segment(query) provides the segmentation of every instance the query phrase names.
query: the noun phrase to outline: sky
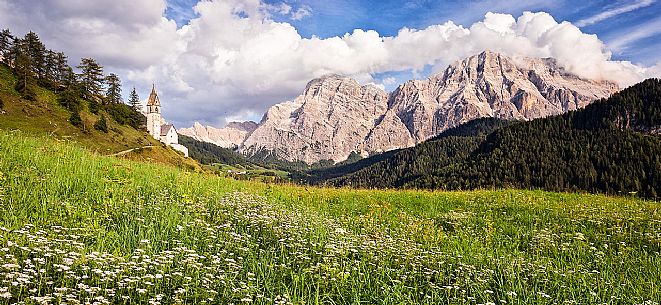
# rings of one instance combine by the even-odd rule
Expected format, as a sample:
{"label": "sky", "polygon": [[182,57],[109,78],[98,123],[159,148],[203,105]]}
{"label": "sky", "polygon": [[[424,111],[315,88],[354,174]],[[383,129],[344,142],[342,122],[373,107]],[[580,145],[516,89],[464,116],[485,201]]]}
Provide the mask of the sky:
{"label": "sky", "polygon": [[50,49],[66,52],[73,67],[84,57],[96,58],[104,67],[106,73],[117,73],[122,80],[124,97],[135,87],[142,99],[146,99],[153,83],[158,90],[165,118],[180,128],[190,126],[196,121],[218,127],[235,120],[259,120],[271,105],[296,98],[311,79],[332,73],[350,76],[364,84],[371,83],[390,91],[409,79],[421,79],[443,70],[454,61],[488,50],[512,56],[553,57],[568,71],[585,78],[613,81],[624,87],[650,77],[661,77],[661,0],[581,1],[557,0],[465,0],[461,1],[417,0],[400,1],[382,0],[354,1],[339,0],[0,0],[0,28],[7,28],[20,37],[32,29]]}

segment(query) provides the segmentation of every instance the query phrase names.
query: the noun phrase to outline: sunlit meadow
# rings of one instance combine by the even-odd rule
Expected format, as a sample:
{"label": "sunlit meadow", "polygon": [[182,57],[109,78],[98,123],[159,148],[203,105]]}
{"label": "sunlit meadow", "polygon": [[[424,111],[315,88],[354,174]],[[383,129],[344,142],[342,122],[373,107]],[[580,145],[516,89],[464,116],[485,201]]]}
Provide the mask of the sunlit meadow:
{"label": "sunlit meadow", "polygon": [[459,192],[385,191],[310,188],[236,181],[172,168],[93,155],[74,144],[43,138],[33,138],[19,132],[0,132],[0,304],[466,304],[657,304],[661,298],[661,217],[658,203],[628,198],[512,190]]}

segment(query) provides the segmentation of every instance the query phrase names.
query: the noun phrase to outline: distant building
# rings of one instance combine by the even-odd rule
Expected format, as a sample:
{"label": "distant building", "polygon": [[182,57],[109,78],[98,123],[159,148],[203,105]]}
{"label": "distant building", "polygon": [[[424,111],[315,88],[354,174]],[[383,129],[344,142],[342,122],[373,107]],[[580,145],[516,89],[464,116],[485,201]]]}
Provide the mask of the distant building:
{"label": "distant building", "polygon": [[176,150],[181,151],[188,158],[188,150],[185,146],[178,144],[178,137],[175,126],[167,123],[161,116],[161,106],[160,101],[154,86],[153,86],[148,100],[145,114],[147,118],[147,128],[150,135],[155,139],[171,147]]}

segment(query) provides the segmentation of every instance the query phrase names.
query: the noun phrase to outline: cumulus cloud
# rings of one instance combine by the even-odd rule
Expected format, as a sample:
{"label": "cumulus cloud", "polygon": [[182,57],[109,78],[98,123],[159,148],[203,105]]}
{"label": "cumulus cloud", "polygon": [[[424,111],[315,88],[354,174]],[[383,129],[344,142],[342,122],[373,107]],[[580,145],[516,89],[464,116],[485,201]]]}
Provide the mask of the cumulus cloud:
{"label": "cumulus cloud", "polygon": [[[194,8],[195,18],[178,30],[174,22],[163,17],[165,0],[99,0],[114,4],[101,11],[86,5],[89,1],[78,0],[83,7],[70,8],[71,0],[38,1],[29,0],[0,5],[0,25],[26,32],[31,26],[52,46],[76,57],[91,56],[119,70],[127,86],[136,85],[145,94],[153,81],[159,87],[165,117],[182,126],[197,120],[220,126],[227,118],[263,113],[270,105],[295,97],[310,79],[331,73],[353,76],[362,83],[380,83],[372,77],[378,73],[397,71],[423,71],[428,66],[439,72],[452,62],[488,49],[506,54],[539,57],[553,57],[569,71],[586,78],[613,80],[624,86],[640,80],[653,71],[626,62],[609,60],[611,55],[604,43],[594,35],[586,34],[569,22],[557,22],[550,14],[526,12],[516,18],[512,15],[488,13],[482,21],[465,28],[450,21],[422,29],[403,28],[395,36],[383,37],[377,31],[357,29],[344,35],[322,39],[317,37],[303,38],[291,24],[273,21],[270,17],[273,12],[295,14],[294,8],[264,4],[258,0],[223,0],[199,2]],[[386,78],[379,85],[392,81]]]}

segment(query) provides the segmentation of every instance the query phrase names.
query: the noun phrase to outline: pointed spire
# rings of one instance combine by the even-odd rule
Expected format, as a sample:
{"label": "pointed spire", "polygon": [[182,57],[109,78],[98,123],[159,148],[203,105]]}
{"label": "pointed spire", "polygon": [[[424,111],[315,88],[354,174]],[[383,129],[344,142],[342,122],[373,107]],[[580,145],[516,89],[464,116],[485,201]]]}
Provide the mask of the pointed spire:
{"label": "pointed spire", "polygon": [[160,106],[160,101],[157,94],[155,87],[155,85],[153,84],[151,93],[150,94],[147,105],[150,106]]}

